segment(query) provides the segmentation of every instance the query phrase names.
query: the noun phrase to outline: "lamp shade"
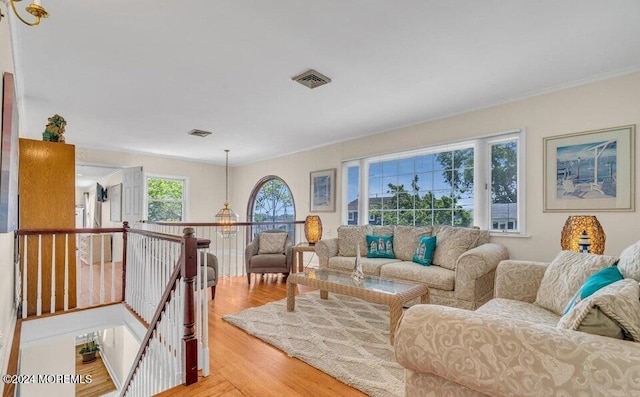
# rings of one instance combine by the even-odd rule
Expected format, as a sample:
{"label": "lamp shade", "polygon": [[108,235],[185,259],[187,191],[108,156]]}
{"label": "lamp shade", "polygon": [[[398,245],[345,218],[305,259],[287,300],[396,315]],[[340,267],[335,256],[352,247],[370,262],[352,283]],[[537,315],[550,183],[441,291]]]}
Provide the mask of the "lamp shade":
{"label": "lamp shade", "polygon": [[588,237],[587,241],[590,243],[590,253],[597,254],[604,254],[606,236],[599,222],[595,216],[579,215],[581,216],[570,216],[566,221],[561,234],[561,249],[571,251],[580,252],[580,245],[581,235],[584,244],[585,237],[582,235],[584,231]]}
{"label": "lamp shade", "polygon": [[304,230],[305,232],[305,236],[309,244],[314,244],[320,240],[322,236],[322,223],[320,217],[316,215],[308,215],[305,220],[305,226]]}

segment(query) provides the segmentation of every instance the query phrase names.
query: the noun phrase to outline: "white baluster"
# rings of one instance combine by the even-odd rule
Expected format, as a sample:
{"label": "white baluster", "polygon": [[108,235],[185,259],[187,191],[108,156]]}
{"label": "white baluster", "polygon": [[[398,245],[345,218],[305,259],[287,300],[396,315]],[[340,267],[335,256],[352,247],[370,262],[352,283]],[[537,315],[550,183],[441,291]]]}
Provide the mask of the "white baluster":
{"label": "white baluster", "polygon": [[94,278],[93,267],[93,240],[92,235],[88,235],[89,247],[89,254],[88,258],[89,272],[89,306],[93,305]]}
{"label": "white baluster", "polygon": [[[82,290],[82,276],[81,259],[79,253],[77,253],[76,258],[76,296],[77,306],[79,307],[84,306],[81,304]],[[80,235],[76,234],[75,236],[76,244],[78,248],[79,244]]]}
{"label": "white baluster", "polygon": [[22,282],[23,280],[22,297],[22,318],[26,318],[28,313],[28,292],[27,277],[28,273],[27,268],[28,248],[28,236],[24,234],[23,238],[24,248],[23,263]]}
{"label": "white baluster", "polygon": [[69,298],[69,234],[65,234],[65,260],[64,283],[64,309],[66,312],[69,308],[68,300]]}
{"label": "white baluster", "polygon": [[104,266],[105,268],[104,247],[104,234],[101,234],[100,237],[100,304],[104,304],[105,300],[105,271]]}
{"label": "white baluster", "polygon": [[[116,274],[116,264],[115,262],[113,253],[112,252],[111,265],[111,301],[114,302],[116,301],[115,292],[116,294],[116,286],[115,282]],[[112,233],[111,237],[112,242],[116,236],[117,235],[113,234]]]}
{"label": "white baluster", "polygon": [[52,240],[51,263],[51,285],[50,308],[50,312],[55,314],[55,304],[56,304],[55,300],[56,266],[56,235],[52,233]]}
{"label": "white baluster", "polygon": [[37,283],[37,294],[36,313],[39,317],[42,313],[42,236],[40,233],[38,236],[38,260]]}

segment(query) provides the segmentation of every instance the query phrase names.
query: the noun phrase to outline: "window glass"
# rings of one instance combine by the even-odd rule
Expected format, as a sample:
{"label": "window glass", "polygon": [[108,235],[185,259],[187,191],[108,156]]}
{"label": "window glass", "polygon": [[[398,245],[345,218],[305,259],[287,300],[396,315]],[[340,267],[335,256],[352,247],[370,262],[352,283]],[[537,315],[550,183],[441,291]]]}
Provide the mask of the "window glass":
{"label": "window glass", "polygon": [[518,229],[517,219],[518,217],[518,182],[517,141],[514,140],[510,141],[491,144],[491,218],[490,223],[497,226],[493,228],[499,230],[513,231]]}
{"label": "window glass", "polygon": [[184,195],[185,189],[185,178],[179,178],[147,177],[147,219],[152,222],[156,221],[175,221],[177,222],[184,221],[185,199]]}
{"label": "window glass", "polygon": [[271,224],[259,225],[254,225],[252,228],[253,237],[264,230],[276,228],[288,231],[293,241],[295,241],[295,229],[293,223],[286,223],[295,221],[295,208],[293,196],[287,184],[281,179],[277,177],[270,177],[259,182],[252,194],[251,208],[250,213],[252,222],[268,222]]}
{"label": "window glass", "polygon": [[360,167],[356,165],[357,166],[351,166],[347,168],[347,197],[348,219],[348,225],[357,225],[359,217],[359,201],[360,179]]}

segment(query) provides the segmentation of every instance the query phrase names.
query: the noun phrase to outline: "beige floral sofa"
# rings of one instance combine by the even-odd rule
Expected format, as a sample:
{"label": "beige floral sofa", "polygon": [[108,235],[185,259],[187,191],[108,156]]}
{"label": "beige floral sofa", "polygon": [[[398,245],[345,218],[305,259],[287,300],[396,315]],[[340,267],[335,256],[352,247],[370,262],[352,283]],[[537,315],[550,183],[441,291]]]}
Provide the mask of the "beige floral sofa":
{"label": "beige floral sofa", "polygon": [[[363,226],[342,226],[338,228],[338,237],[333,239],[323,239],[316,244],[316,253],[319,259],[319,267],[348,272],[353,270],[356,254],[356,247],[360,247],[361,263],[365,274],[391,279],[405,280],[424,283],[429,287],[431,303],[457,307],[474,310],[493,296],[495,269],[500,261],[508,258],[508,250],[501,245],[489,242],[489,235],[487,231],[474,228],[467,228],[444,226],[433,227],[383,226],[361,225]],[[378,235],[393,236],[393,249],[395,258],[367,258],[367,248],[366,235]],[[419,241],[422,237],[436,235],[437,244],[433,256],[433,265],[424,266],[412,261]]]}
{"label": "beige floral sofa", "polygon": [[[416,305],[406,310],[396,331],[395,344],[396,359],[406,370],[406,396],[640,396],[640,336],[640,260],[635,259],[635,270],[622,271],[622,256],[618,268],[625,278],[607,286],[581,301],[567,314],[554,312],[566,305],[567,296],[587,277],[574,269],[581,264],[570,263],[563,269],[567,274],[559,275],[556,261],[572,254],[561,253],[551,264],[545,263],[509,260],[501,262],[496,271],[495,298],[475,311],[432,305]],[[603,314],[622,330],[621,339],[589,333],[601,326],[592,321]],[[603,257],[587,265],[593,267],[586,274],[592,273],[600,265],[610,266],[617,258]],[[636,248],[640,255],[640,242]],[[556,274],[550,270],[555,266]]]}

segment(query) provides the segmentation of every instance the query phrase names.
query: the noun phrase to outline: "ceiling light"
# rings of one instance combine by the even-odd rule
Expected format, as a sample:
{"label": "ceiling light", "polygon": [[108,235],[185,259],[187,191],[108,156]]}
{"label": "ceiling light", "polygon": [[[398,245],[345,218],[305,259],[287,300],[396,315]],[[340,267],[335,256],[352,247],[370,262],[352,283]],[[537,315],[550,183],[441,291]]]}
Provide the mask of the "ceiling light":
{"label": "ceiling light", "polygon": [[225,177],[225,201],[224,206],[215,216],[216,222],[221,224],[218,233],[221,237],[230,237],[235,236],[236,232],[236,226],[233,225],[238,222],[238,215],[229,207],[228,192],[228,159],[229,149],[225,149],[226,156]]}
{"label": "ceiling light", "polygon": [[[28,13],[35,17],[35,22],[30,22],[21,17],[16,8],[15,3],[22,1],[23,0],[7,0],[11,6],[17,18],[25,24],[30,26],[34,26],[39,24],[41,18],[48,18],[48,13],[45,8],[41,6],[41,0],[36,0],[25,8]],[[0,12],[0,20],[4,15]]]}
{"label": "ceiling light", "polygon": [[196,129],[194,129],[188,132],[189,136],[190,135],[201,137],[205,137],[212,134],[212,133],[207,131]]}

